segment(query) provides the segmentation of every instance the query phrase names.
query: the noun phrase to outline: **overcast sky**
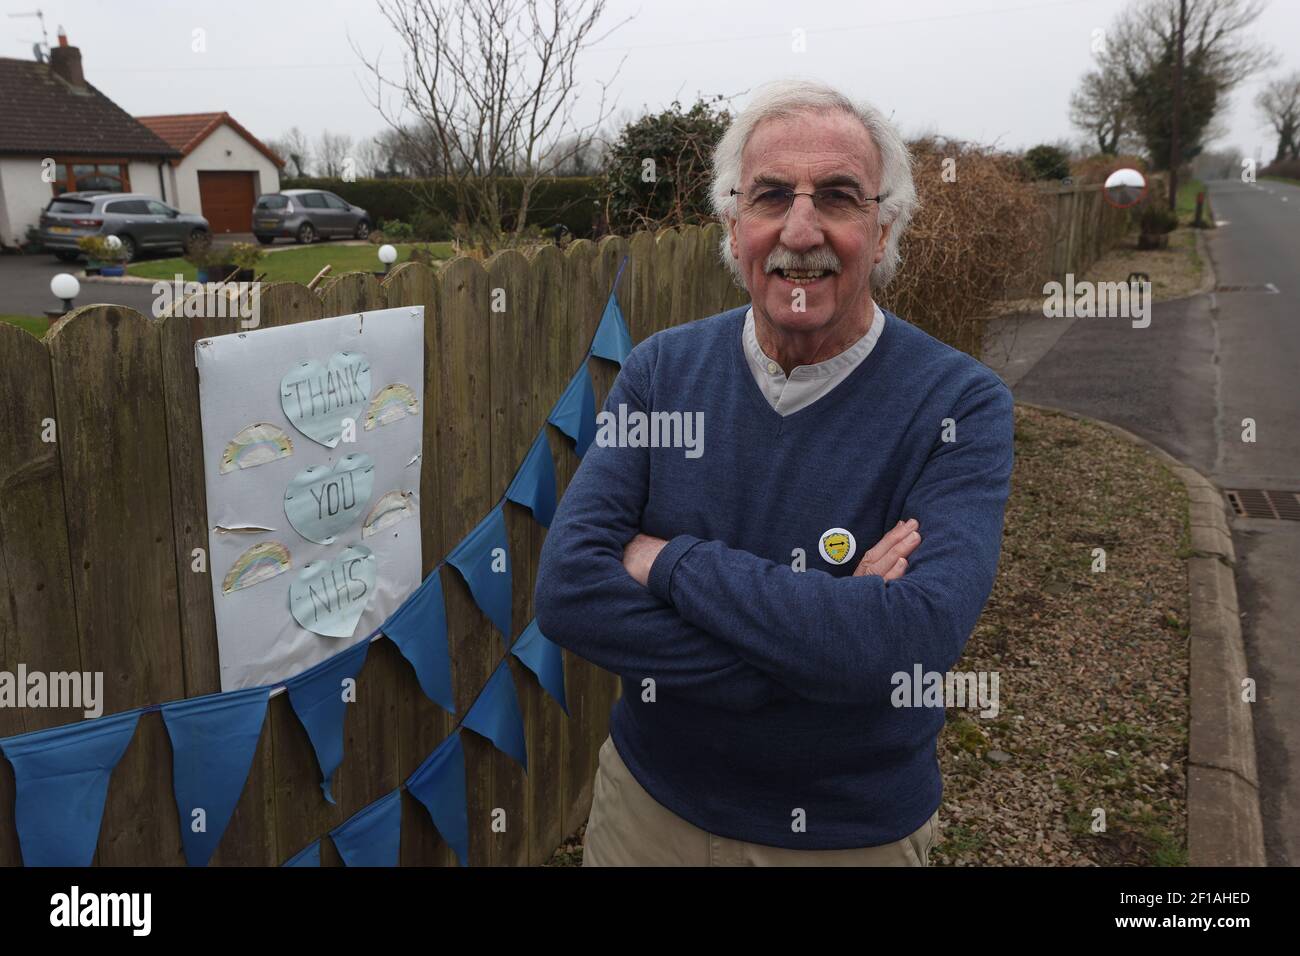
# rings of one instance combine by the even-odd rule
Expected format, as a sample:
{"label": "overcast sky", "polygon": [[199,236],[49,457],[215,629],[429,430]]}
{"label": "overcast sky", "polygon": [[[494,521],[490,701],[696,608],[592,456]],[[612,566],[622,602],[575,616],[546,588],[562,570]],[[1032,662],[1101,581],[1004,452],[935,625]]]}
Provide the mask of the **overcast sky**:
{"label": "overcast sky", "polygon": [[[597,35],[632,17],[580,59],[579,120],[594,119],[600,87],[627,56],[610,94],[618,111],[660,110],[676,97],[689,106],[697,93],[730,95],[742,106],[746,90],[779,76],[802,75],[823,80],[892,112],[906,135],[929,132],[1016,148],[1080,135],[1068,122],[1068,97],[1091,63],[1093,30],[1106,27],[1128,0],[908,0],[904,2],[777,2],[773,0],[610,0]],[[260,137],[274,138],[295,124],[313,139],[325,128],[361,137],[384,128],[367,91],[366,74],[348,40],[394,69],[400,66],[400,43],[373,0],[225,0],[221,4],[151,0],[0,0],[0,55],[25,58],[40,31],[35,18],[12,19],[7,15],[42,9],[51,43],[60,23],[82,53],[86,77],[132,114],[226,111]],[[1233,148],[1271,160],[1276,144],[1252,104],[1261,77],[1239,88],[1221,119],[1227,134],[1211,148]],[[1273,0],[1252,31],[1272,45],[1282,59],[1269,76],[1300,69],[1300,1]],[[807,53],[791,52],[794,29],[806,30]],[[206,30],[206,52],[191,51],[194,29]]]}

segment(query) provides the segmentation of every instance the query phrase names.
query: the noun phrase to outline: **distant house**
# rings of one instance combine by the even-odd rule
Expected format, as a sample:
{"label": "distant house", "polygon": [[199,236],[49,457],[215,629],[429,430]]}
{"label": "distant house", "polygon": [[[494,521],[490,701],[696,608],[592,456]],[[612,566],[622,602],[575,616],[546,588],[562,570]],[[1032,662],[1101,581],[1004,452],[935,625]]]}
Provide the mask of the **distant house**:
{"label": "distant house", "polygon": [[169,167],[168,189],[174,204],[183,210],[197,212],[207,218],[214,233],[249,232],[252,207],[258,194],[279,191],[280,171],[285,164],[280,158],[228,114],[222,112],[135,117],[138,121],[181,154],[181,158],[172,160]]}
{"label": "distant house", "polygon": [[215,233],[251,231],[250,216],[257,194],[279,191],[282,160],[226,113],[133,117],[84,79],[80,49],[70,45],[61,31],[47,62],[0,58],[0,246],[20,245],[52,197],[68,191],[99,190],[142,193],[154,196],[184,212],[205,215]]}
{"label": "distant house", "polygon": [[123,110],[83,78],[80,49],[67,45],[67,38],[60,32],[58,46],[50,50],[48,63],[0,57],[0,245],[18,245],[25,240],[28,227],[37,225],[40,213],[54,196],[67,191],[97,189],[146,193],[171,202],[175,192],[164,190],[171,160],[181,160],[181,153]]}

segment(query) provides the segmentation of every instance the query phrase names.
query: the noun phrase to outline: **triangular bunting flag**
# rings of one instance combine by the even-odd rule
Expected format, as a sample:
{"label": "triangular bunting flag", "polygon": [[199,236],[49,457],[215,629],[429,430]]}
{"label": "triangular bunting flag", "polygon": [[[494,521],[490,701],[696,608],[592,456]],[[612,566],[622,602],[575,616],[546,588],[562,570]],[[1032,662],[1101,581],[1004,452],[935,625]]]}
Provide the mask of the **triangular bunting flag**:
{"label": "triangular bunting flag", "polygon": [[111,773],[130,744],[142,710],[137,710],[20,735],[0,741],[0,748],[13,767],[15,778],[15,820],[23,861],[26,866],[90,866],[94,855]]}
{"label": "triangular bunting flag", "polygon": [[320,867],[320,859],[321,841],[319,838],[281,865],[282,867],[294,867],[299,868]]}
{"label": "triangular bunting flag", "polygon": [[410,793],[426,807],[434,825],[443,839],[454,851],[463,867],[468,865],[468,828],[466,794],[466,778],[463,747],[458,732],[452,734],[430,754],[406,781],[406,786]]}
{"label": "triangular bunting flag", "polygon": [[512,592],[508,542],[502,504],[498,504],[456,547],[446,559],[464,578],[478,606],[492,621],[503,636],[507,646],[512,638]]}
{"label": "triangular bunting flag", "polygon": [[177,701],[163,705],[161,710],[172,747],[174,792],[180,819],[182,841],[188,865],[206,866],[220,841],[247,780],[264,721],[271,688],[266,686]]}
{"label": "triangular bunting flag", "polygon": [[592,343],[591,354],[616,362],[621,366],[632,348],[631,336],[617,300],[616,292],[612,290]]}
{"label": "triangular bunting flag", "polygon": [[543,687],[559,704],[564,712],[568,715],[565,693],[565,685],[562,654],[560,648],[544,636],[534,618],[516,641],[512,653],[534,673]]}
{"label": "triangular bunting flag", "polygon": [[356,645],[285,681],[293,708],[311,740],[322,774],[321,786],[326,800],[335,804],[331,789],[331,778],[343,759],[343,728],[346,705],[343,693],[343,680],[350,678],[355,679],[364,664],[370,641],[366,638]]}
{"label": "triangular bunting flag", "polygon": [[577,455],[582,457],[594,439],[596,432],[596,420],[594,390],[587,361],[585,359],[580,366],[551,412],[547,420],[574,441]]}
{"label": "triangular bunting flag", "polygon": [[491,740],[498,749],[511,756],[527,770],[527,755],[523,723],[508,659],[501,662],[464,718],[463,726]]}
{"label": "triangular bunting flag", "polygon": [[506,492],[507,499],[530,509],[535,520],[545,527],[549,527],[556,508],[556,483],[554,462],[544,428],[538,435]]}
{"label": "triangular bunting flag", "polygon": [[350,867],[397,867],[400,859],[401,790],[395,790],[367,806],[329,833],[345,864]]}
{"label": "triangular bunting flag", "polygon": [[420,686],[427,697],[450,713],[455,712],[447,639],[447,622],[439,568],[437,566],[418,588],[379,629],[394,642],[415,670]]}

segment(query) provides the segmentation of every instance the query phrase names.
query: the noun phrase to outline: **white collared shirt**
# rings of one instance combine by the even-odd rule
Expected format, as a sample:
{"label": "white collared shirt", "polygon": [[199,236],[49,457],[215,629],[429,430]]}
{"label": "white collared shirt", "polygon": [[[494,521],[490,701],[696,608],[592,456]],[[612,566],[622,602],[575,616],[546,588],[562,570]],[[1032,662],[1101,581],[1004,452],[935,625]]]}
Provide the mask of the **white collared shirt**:
{"label": "white collared shirt", "polygon": [[779,364],[764,353],[757,340],[752,305],[747,312],[743,332],[744,351],[751,371],[760,389],[777,412],[784,416],[808,406],[826,394],[843,380],[871,353],[885,326],[884,313],[873,300],[874,318],[868,331],[846,350],[820,363],[795,367],[787,377]]}

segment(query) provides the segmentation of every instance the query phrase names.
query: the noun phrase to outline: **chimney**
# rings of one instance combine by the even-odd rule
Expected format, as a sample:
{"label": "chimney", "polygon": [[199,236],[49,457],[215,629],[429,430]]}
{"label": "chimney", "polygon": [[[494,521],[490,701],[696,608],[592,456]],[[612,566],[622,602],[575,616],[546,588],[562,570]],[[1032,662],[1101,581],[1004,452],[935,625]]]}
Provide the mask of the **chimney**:
{"label": "chimney", "polygon": [[79,48],[68,45],[67,36],[61,26],[58,32],[58,46],[50,50],[49,63],[53,72],[75,89],[82,90],[86,87]]}

